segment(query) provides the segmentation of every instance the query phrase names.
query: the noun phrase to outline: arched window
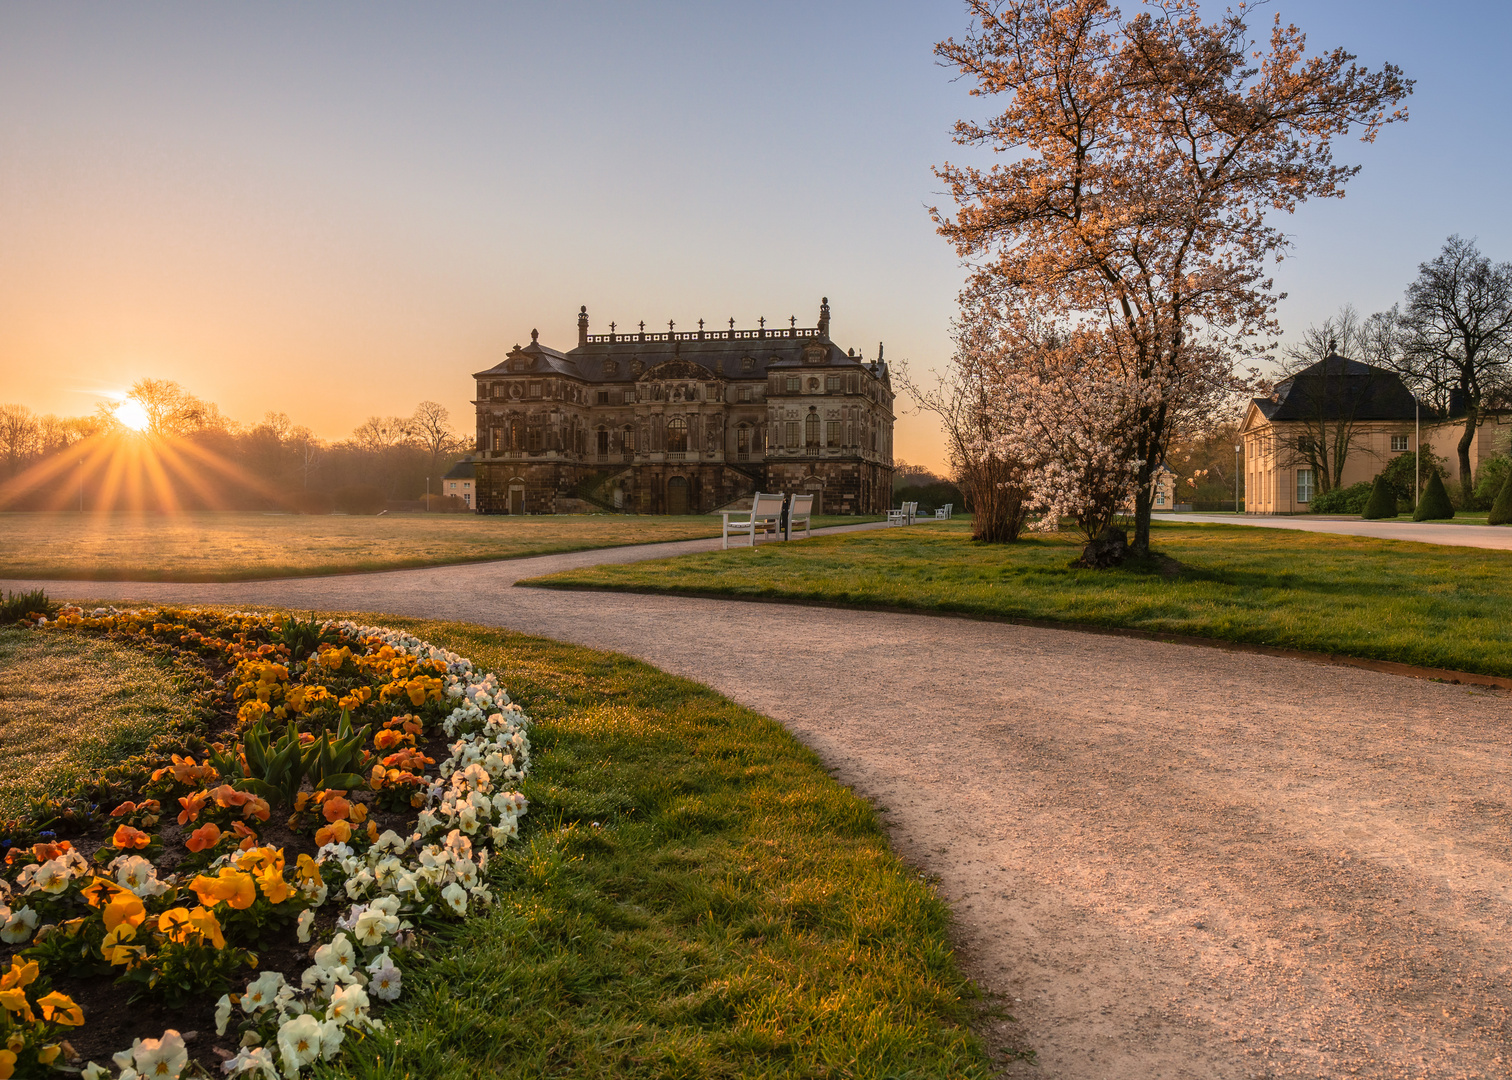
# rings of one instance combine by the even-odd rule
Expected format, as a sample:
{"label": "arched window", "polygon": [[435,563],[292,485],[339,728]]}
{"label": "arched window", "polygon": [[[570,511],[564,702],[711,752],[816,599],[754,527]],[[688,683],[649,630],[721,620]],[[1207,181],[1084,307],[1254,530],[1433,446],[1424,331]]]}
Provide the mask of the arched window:
{"label": "arched window", "polygon": [[820,442],[820,418],[812,408],[805,420],[805,444],[810,447],[817,447]]}
{"label": "arched window", "polygon": [[521,422],[517,419],[512,419],[509,424],[509,449],[512,451],[518,451],[522,449],[522,437]]}
{"label": "arched window", "polygon": [[688,433],[686,421],[680,417],[675,417],[668,422],[666,431],[667,449],[668,453],[686,453],[688,442]]}

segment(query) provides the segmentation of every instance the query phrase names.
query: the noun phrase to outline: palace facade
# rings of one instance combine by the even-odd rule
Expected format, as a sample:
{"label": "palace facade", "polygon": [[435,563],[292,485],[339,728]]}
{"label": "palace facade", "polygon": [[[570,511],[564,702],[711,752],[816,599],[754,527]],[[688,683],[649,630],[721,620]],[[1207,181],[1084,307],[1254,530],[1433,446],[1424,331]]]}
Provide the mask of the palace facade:
{"label": "palace facade", "polygon": [[477,511],[484,513],[557,513],[595,506],[637,513],[688,514],[714,511],[760,491],[813,493],[815,514],[883,514],[892,504],[893,393],[881,345],[872,361],[831,342],[828,300],[824,299],[816,327],[770,327],[706,330],[701,319],[697,331],[646,332],[644,322],[632,333],[590,334],[586,306],[579,313],[577,347],[565,353],[542,344],[533,329],[529,346],[515,346],[498,365],[476,374],[477,445],[473,458]]}

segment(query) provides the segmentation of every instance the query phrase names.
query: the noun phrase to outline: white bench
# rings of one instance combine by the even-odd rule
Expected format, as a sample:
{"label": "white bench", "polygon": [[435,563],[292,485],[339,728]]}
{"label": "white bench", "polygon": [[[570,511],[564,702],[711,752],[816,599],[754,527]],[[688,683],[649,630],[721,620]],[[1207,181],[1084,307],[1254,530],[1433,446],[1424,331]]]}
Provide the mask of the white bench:
{"label": "white bench", "polygon": [[904,502],[899,510],[888,510],[888,524],[901,526],[914,524],[918,506],[917,502]]}
{"label": "white bench", "polygon": [[785,539],[791,540],[795,524],[801,520],[805,538],[811,537],[811,517],[814,495],[810,494],[792,496],[789,506]]}
{"label": "white bench", "polygon": [[722,511],[723,525],[722,536],[724,549],[728,549],[730,537],[734,534],[750,533],[750,546],[755,547],[757,531],[776,533],[786,498],[781,494],[765,494],[758,492],[754,496],[750,510]]}

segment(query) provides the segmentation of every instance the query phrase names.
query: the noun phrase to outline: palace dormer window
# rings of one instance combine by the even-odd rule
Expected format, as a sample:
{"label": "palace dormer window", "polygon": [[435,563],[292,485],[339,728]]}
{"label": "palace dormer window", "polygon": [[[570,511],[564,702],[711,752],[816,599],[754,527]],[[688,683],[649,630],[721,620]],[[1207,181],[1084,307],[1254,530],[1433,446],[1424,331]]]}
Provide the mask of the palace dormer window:
{"label": "palace dormer window", "polygon": [[619,366],[617,360],[609,359],[604,362],[603,369],[604,375],[608,377],[612,377],[617,375]]}
{"label": "palace dormer window", "polygon": [[756,363],[754,358],[748,356],[742,359],[741,366],[743,371],[752,371],[755,369]]}
{"label": "palace dormer window", "polygon": [[642,372],[644,368],[643,362],[639,360],[635,360],[631,362],[630,367],[631,374],[638,377]]}

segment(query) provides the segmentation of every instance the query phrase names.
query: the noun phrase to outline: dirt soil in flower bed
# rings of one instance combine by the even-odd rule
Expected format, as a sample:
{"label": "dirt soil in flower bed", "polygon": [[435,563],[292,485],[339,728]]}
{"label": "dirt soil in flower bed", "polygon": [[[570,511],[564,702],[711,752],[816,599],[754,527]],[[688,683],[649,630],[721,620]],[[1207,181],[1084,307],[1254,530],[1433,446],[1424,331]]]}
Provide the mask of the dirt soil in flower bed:
{"label": "dirt soil in flower bed", "polygon": [[[164,1029],[176,1029],[184,1036],[190,1056],[214,1075],[220,1075],[222,1062],[238,1050],[233,1036],[216,1037],[214,1015],[218,995],[209,995],[177,1010],[145,996],[133,999],[129,990],[117,986],[112,976],[50,979],[53,988],[68,995],[84,1009],[85,1025],[70,1034],[68,1041],[83,1062],[107,1063],[112,1054],[131,1047],[134,1037],[157,1038]],[[253,948],[258,960],[256,972],[275,970],[297,987],[318,943],[329,940],[337,915],[345,907],[333,891],[331,901],[316,910],[310,945],[298,944],[291,926],[270,936],[271,944]],[[178,825],[175,811],[165,801],[159,830],[164,850],[152,860],[163,878],[176,872],[187,851],[183,844],[197,824]],[[289,830],[276,806],[270,821],[258,827],[260,844],[283,849],[287,865],[292,865],[301,854],[314,855],[317,848],[312,835]],[[109,844],[118,822],[107,815],[115,806],[100,806],[101,815],[85,829],[73,831],[62,825],[55,826],[58,840],[68,840],[79,853],[90,860],[99,849]],[[389,812],[370,802],[370,792],[352,793],[351,801],[368,803],[369,817],[380,831],[391,829],[404,836],[414,830],[415,811]],[[235,712],[227,705],[205,733],[206,742],[231,740],[236,728]],[[438,730],[427,735],[421,745],[422,752],[439,762],[447,753],[448,739]],[[32,941],[14,945],[0,944],[0,967],[8,968],[12,957],[31,947]],[[201,657],[212,677],[225,678],[234,669],[214,658]],[[234,990],[256,973],[248,967],[232,978]],[[130,636],[113,634],[108,637],[130,644]]]}

